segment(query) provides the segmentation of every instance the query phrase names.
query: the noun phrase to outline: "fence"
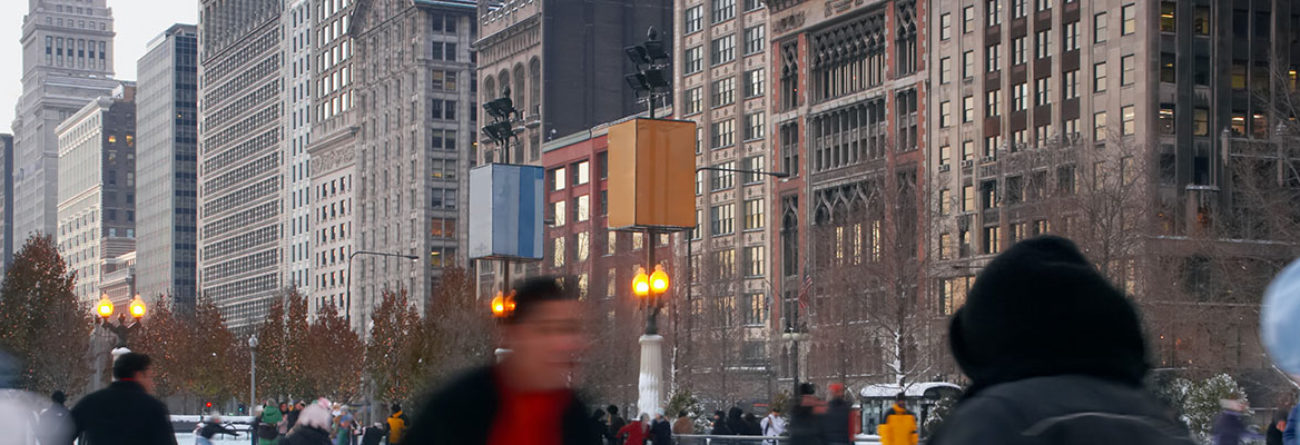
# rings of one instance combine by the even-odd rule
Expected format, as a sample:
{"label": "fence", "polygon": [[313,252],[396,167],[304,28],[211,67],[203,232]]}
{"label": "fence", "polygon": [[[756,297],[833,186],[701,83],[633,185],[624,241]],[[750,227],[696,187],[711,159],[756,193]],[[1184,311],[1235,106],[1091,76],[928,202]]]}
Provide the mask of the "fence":
{"label": "fence", "polygon": [[[707,435],[674,435],[675,445],[787,445],[791,443],[789,437],[735,436]],[[872,435],[859,435],[855,437],[854,445],[877,445],[881,443],[878,436]]]}

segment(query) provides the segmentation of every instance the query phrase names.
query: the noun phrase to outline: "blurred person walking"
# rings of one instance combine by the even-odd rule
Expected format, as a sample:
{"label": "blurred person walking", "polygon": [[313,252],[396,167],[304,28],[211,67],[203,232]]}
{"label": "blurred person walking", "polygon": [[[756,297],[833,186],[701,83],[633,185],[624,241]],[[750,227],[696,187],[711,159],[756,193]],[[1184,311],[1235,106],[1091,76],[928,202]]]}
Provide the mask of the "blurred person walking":
{"label": "blurred person walking", "polygon": [[895,402],[883,417],[877,428],[882,445],[917,445],[919,439],[918,435],[916,418],[914,414],[905,408],[906,394],[901,392],[895,396]]}
{"label": "blurred person walking", "polygon": [[336,420],[334,424],[335,430],[335,445],[352,445],[354,418],[346,405],[340,405],[339,410],[339,415],[336,416]]}
{"label": "blurred person walking", "polygon": [[276,445],[282,435],[279,426],[284,419],[283,414],[275,404],[268,400],[265,404],[260,415],[256,416],[257,428],[258,445]]}
{"label": "blurred person walking", "polygon": [[791,416],[788,428],[791,445],[824,445],[821,416],[826,412],[826,404],[815,395],[815,386],[810,383],[802,383],[799,387],[799,394],[791,409]]}
{"label": "blurred person walking", "polygon": [[669,420],[665,417],[663,408],[659,408],[656,412],[656,416],[652,421],[650,428],[650,442],[654,445],[672,445],[672,427]]}
{"label": "blurred person walking", "polygon": [[1286,428],[1287,422],[1286,413],[1289,411],[1284,407],[1275,414],[1272,422],[1269,423],[1265,436],[1266,440],[1266,445],[1284,445],[1284,440],[1283,433]]}
{"label": "blurred person walking", "polygon": [[575,292],[566,292],[553,276],[527,279],[515,288],[513,311],[505,318],[501,330],[502,345],[512,352],[498,363],[469,372],[439,390],[424,404],[405,439],[410,444],[502,445],[529,444],[597,445],[601,438],[591,430],[588,409],[569,385],[587,341],[584,335],[583,308]]}
{"label": "blurred person walking", "polygon": [[852,444],[853,440],[850,421],[851,407],[846,397],[845,386],[841,383],[831,383],[828,387],[832,398],[827,402],[825,414],[821,418],[823,424],[822,429],[825,445],[845,445]]}
{"label": "blurred person walking", "polygon": [[1300,433],[1297,423],[1300,423],[1300,402],[1298,402],[1292,409],[1288,416],[1287,415],[1286,425],[1283,431],[1283,445],[1300,445]]}
{"label": "blurred person walking", "polygon": [[304,402],[301,400],[290,406],[290,411],[286,413],[283,413],[287,427],[286,430],[291,430],[296,424],[298,417],[305,406]]}
{"label": "blurred person walking", "polygon": [[1256,439],[1258,435],[1247,430],[1246,422],[1243,418],[1248,408],[1244,401],[1235,399],[1229,399],[1219,401],[1223,409],[1213,424],[1214,445],[1240,445],[1247,439]]}
{"label": "blurred person walking", "polygon": [[387,440],[389,445],[401,445],[405,440],[409,422],[400,405],[395,403],[390,406],[391,415],[386,420],[388,428],[388,436]]}
{"label": "blurred person walking", "polygon": [[1160,402],[1141,385],[1149,367],[1143,331],[1138,312],[1125,295],[1105,279],[1069,239],[1044,236],[1021,241],[993,259],[977,277],[964,305],[950,320],[949,341],[954,359],[972,382],[950,416],[927,443],[933,445],[972,444],[1050,444],[1055,445],[1136,443],[1156,445],[1192,444],[1184,425],[1167,415]]}
{"label": "blurred person walking", "polygon": [[616,443],[615,436],[620,429],[627,424],[626,420],[619,415],[619,408],[615,405],[611,404],[606,409],[609,415],[608,430],[604,437],[612,444]]}
{"label": "blurred person walking", "polygon": [[615,434],[615,439],[621,441],[621,445],[644,445],[649,437],[649,431],[650,427],[649,420],[649,416],[641,413],[640,417],[625,425]]}
{"label": "blurred person walking", "polygon": [[593,411],[591,418],[591,427],[593,432],[601,437],[603,442],[608,439],[608,425],[605,420],[606,412],[602,409],[597,409]]}
{"label": "blurred person walking", "polygon": [[40,413],[38,436],[41,445],[71,445],[74,439],[73,434],[74,427],[70,412],[65,406],[66,396],[64,392],[55,390],[50,397],[50,406]]}
{"label": "blurred person walking", "polygon": [[678,413],[677,419],[673,423],[672,431],[674,435],[690,435],[695,433],[694,422],[689,416],[688,411],[683,410]]}
{"label": "blurred person walking", "polygon": [[[773,406],[771,410],[760,422],[760,427],[761,435],[767,437],[781,437],[785,432],[786,423],[785,419],[781,416],[782,412],[780,407]],[[776,445],[778,441],[772,440],[763,442],[766,445]]]}
{"label": "blurred person walking", "polygon": [[176,445],[175,436],[166,407],[163,403],[149,394],[154,388],[150,358],[144,354],[129,352],[117,357],[113,364],[112,373],[114,381],[106,388],[90,394],[81,399],[70,412],[76,427],[74,435],[80,437],[79,443],[94,445]]}
{"label": "blurred person walking", "polygon": [[379,445],[383,440],[387,430],[386,426],[382,423],[376,421],[375,423],[364,428],[361,440],[361,445]]}
{"label": "blurred person walking", "polygon": [[321,398],[301,410],[294,428],[280,441],[280,445],[331,445],[330,436],[330,429],[334,423],[329,400]]}

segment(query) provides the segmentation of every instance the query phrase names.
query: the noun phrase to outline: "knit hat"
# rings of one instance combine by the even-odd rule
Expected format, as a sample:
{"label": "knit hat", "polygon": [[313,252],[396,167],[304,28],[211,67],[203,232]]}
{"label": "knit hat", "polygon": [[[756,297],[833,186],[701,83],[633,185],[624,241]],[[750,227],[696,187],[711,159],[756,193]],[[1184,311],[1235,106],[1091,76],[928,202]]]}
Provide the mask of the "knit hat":
{"label": "knit hat", "polygon": [[952,318],[949,335],[950,345],[956,362],[973,383],[967,391],[967,396],[993,385],[1034,377],[1073,374],[1088,375],[1137,386],[1148,370],[1144,339],[1138,313],[1125,295],[1108,282],[1083,255],[1073,242],[1061,237],[1043,236],[1020,242],[995,258],[978,276],[965,304]]}

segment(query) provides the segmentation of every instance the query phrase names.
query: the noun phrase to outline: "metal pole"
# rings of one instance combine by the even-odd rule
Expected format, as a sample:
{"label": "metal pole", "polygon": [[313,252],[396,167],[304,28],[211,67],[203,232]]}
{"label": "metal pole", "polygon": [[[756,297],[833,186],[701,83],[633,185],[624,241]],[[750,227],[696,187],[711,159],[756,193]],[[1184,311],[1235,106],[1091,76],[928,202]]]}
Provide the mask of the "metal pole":
{"label": "metal pole", "polygon": [[509,259],[503,259],[502,262],[503,272],[502,293],[502,297],[505,298],[509,295],[510,287],[510,268],[511,264]]}
{"label": "metal pole", "polygon": [[[658,335],[657,322],[657,317],[659,310],[659,301],[660,295],[656,294],[652,289],[647,302],[647,321],[645,331],[645,335]],[[645,229],[646,238],[647,274],[653,274],[655,266],[655,235],[653,229]]]}
{"label": "metal pole", "polygon": [[249,410],[249,414],[252,414],[253,407],[257,404],[256,399],[256,373],[255,348],[250,348],[250,363],[251,367],[250,384],[250,396],[251,402],[248,408]]}

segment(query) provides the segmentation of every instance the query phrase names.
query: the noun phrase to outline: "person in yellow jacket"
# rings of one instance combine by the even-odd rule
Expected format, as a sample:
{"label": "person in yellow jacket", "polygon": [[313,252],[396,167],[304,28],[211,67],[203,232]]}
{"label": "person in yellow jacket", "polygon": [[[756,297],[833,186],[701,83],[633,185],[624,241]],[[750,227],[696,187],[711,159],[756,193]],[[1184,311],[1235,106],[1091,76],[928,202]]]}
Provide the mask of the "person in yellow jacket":
{"label": "person in yellow jacket", "polygon": [[878,427],[878,432],[882,445],[916,445],[918,441],[918,436],[916,416],[905,408],[905,394],[899,393],[896,397],[895,403],[887,412]]}
{"label": "person in yellow jacket", "polygon": [[401,445],[405,431],[407,427],[407,418],[403,412],[399,404],[393,404],[391,407],[392,414],[387,418],[388,430],[388,444],[393,445]]}

